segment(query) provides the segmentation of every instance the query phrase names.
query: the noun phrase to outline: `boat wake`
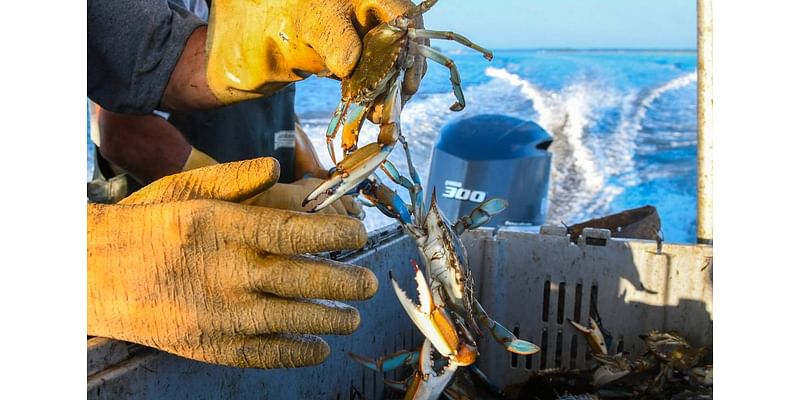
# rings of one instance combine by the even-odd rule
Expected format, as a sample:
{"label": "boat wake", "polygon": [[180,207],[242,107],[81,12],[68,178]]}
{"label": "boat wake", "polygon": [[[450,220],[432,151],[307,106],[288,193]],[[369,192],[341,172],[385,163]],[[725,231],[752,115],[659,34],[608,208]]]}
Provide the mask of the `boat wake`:
{"label": "boat wake", "polygon": [[[449,112],[448,108],[454,99],[452,93],[419,94],[407,104],[402,114],[402,132],[409,140],[412,158],[425,185],[427,181],[431,153],[441,127],[452,119],[487,113],[503,114],[523,119],[534,120],[552,134],[554,139],[550,149],[553,154],[550,183],[548,223],[571,223],[608,213],[613,200],[627,188],[642,181],[634,161],[637,150],[637,140],[650,110],[665,93],[696,83],[696,72],[688,73],[654,88],[622,93],[604,81],[579,78],[557,90],[545,89],[504,68],[485,68],[485,75],[491,79],[484,83],[464,88],[468,106],[460,113]],[[313,118],[303,120],[303,124],[324,164],[328,167],[334,166],[327,156],[325,133],[329,118]],[[368,231],[385,225],[390,222],[376,210],[368,209],[365,223]],[[365,144],[376,140],[379,127],[366,122],[358,142]],[[402,171],[407,171],[405,156],[398,146],[389,159]],[[397,190],[400,195],[407,198],[405,190]],[[616,115],[614,121],[609,122],[608,115]]]}

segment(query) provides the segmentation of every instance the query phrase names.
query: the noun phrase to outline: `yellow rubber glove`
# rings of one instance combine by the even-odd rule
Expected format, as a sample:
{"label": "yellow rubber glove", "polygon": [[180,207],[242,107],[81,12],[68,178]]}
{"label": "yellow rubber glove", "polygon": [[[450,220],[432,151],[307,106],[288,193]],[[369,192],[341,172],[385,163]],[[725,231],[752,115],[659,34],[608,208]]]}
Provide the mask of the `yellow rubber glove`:
{"label": "yellow rubber glove", "polygon": [[[310,211],[318,202],[311,203],[302,208],[302,203],[306,196],[321,183],[322,179],[310,177],[289,184],[279,183],[273,184],[268,190],[242,202],[242,204],[296,211]],[[365,215],[360,205],[353,196],[342,196],[344,197],[319,212],[323,214],[334,214],[353,217],[363,220]],[[183,168],[184,171],[218,164],[216,160],[193,147]]]}
{"label": "yellow rubber glove", "polygon": [[308,214],[235,204],[266,189],[278,179],[278,162],[269,157],[212,166],[162,178],[114,205],[89,205],[87,210],[88,234],[88,334],[139,343],[199,361],[239,367],[273,368],[296,367],[321,363],[329,353],[329,346],[315,334],[350,334],[359,326],[360,318],[357,310],[341,303],[314,299],[343,300],[364,300],[374,295],[378,286],[377,278],[367,269],[301,254],[363,247],[367,237],[363,225],[355,219],[340,216]]}
{"label": "yellow rubber glove", "polygon": [[[268,190],[256,196],[244,201],[243,204],[297,211],[309,211],[319,202],[317,201],[308,204],[302,208],[302,201],[324,180],[310,177],[288,184],[277,183]],[[334,214],[354,217],[363,220],[365,216],[365,214],[361,206],[353,196],[344,196],[328,207],[323,209],[318,213],[327,214]]]}
{"label": "yellow rubber glove", "polygon": [[[215,0],[212,4],[207,40],[207,80],[212,91],[221,102],[227,104],[272,93],[289,83],[303,79],[312,74],[331,73],[340,78],[349,76],[358,61],[361,51],[361,38],[370,29],[403,13],[413,5],[409,0]],[[419,57],[407,75],[411,82],[404,82],[404,97],[415,93],[424,70],[425,58]]]}

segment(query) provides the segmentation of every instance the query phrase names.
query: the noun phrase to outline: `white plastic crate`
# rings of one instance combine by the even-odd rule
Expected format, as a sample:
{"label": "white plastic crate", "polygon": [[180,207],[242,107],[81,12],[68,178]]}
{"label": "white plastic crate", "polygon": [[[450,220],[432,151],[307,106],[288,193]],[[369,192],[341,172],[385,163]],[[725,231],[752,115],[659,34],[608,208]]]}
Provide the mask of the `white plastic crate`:
{"label": "white plastic crate", "polygon": [[480,342],[478,366],[499,386],[524,381],[532,371],[547,368],[585,368],[593,365],[584,337],[567,322],[570,318],[587,326],[591,304],[595,302],[604,327],[614,335],[609,352],[627,351],[634,355],[642,354],[644,343],[638,336],[654,329],[679,331],[694,345],[712,346],[713,305],[712,294],[712,246],[659,244],[654,241],[610,239],[610,231],[587,229],[576,245],[569,241],[565,227],[542,228],[542,234],[507,231],[494,232],[482,230],[463,236],[477,284],[478,298],[492,317],[522,338],[534,342],[543,349],[533,357],[512,355],[486,338]]}
{"label": "white plastic crate", "polygon": [[[578,245],[570,243],[563,228],[543,229],[543,233],[482,230],[464,233],[463,240],[468,250],[478,297],[489,314],[499,322],[542,347],[542,353],[528,357],[515,356],[507,352],[486,335],[480,341],[479,367],[499,386],[524,380],[534,369],[558,367],[588,367],[586,346],[582,338],[567,322],[568,317],[586,324],[593,291],[603,323],[614,335],[613,351],[623,349],[635,354],[641,352],[642,341],[636,336],[653,329],[675,329],[683,332],[694,345],[710,345],[712,328],[711,246],[663,245],[660,250],[657,243],[649,241],[606,239],[608,231],[586,231],[589,241],[582,239]],[[87,388],[87,398],[140,399],[210,398],[267,399],[349,399],[355,390],[368,399],[380,398],[383,393],[382,375],[365,369],[347,357],[350,351],[371,357],[417,347],[422,339],[400,306],[388,281],[388,271],[392,270],[407,291],[413,284],[409,258],[419,259],[415,244],[396,228],[372,237],[368,249],[340,258],[373,269],[382,284],[378,293],[371,301],[354,303],[361,313],[361,326],[352,336],[325,336],[331,347],[331,357],[321,366],[289,370],[263,370],[230,368],[206,364],[135,346],[124,351],[107,343],[90,349],[91,368]],[[401,379],[400,372],[385,375],[391,379]]]}

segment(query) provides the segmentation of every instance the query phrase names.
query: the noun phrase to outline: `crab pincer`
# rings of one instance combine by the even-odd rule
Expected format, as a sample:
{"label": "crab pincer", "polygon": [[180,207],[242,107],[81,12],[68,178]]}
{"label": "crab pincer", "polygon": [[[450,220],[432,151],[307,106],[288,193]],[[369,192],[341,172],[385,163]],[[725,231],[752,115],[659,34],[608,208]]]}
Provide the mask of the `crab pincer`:
{"label": "crab pincer", "polygon": [[402,306],[417,327],[432,344],[440,354],[451,359],[456,365],[465,366],[474,363],[477,357],[477,349],[475,345],[461,340],[458,333],[459,331],[445,308],[435,304],[433,297],[424,275],[417,264],[412,259],[420,304],[416,305],[401,288],[390,272],[390,279],[396,294]]}

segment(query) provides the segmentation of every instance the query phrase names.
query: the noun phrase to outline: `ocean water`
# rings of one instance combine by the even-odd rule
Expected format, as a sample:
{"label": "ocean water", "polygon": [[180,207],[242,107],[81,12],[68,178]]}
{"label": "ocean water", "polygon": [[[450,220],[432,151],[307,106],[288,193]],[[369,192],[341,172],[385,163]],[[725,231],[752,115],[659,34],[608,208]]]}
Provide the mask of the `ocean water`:
{"label": "ocean water", "polygon": [[[696,223],[696,53],[688,51],[497,51],[491,63],[467,49],[447,53],[457,63],[468,106],[458,114],[448,110],[454,100],[447,69],[431,61],[419,91],[402,112],[402,129],[410,144],[413,161],[425,184],[432,151],[441,127],[453,118],[486,113],[499,113],[537,122],[555,137],[549,151],[553,152],[547,222],[569,224],[649,204],[658,208],[665,240],[676,243],[694,243]],[[328,166],[333,166],[325,148],[325,130],[340,97],[339,83],[329,79],[311,78],[298,84],[296,110],[322,161]],[[376,210],[368,209],[365,223],[370,230],[393,222]],[[366,122],[359,141],[363,144],[376,139],[377,127]],[[397,146],[390,159],[405,173],[406,164],[401,147]]]}
{"label": "ocean water", "polygon": [[[648,204],[657,206],[665,239],[675,243],[694,243],[696,224],[696,57],[695,52],[595,51],[496,51],[492,63],[472,51],[459,49],[447,53],[458,65],[467,103],[466,109],[456,114],[448,109],[454,100],[447,69],[432,62],[416,96],[406,105],[402,113],[402,129],[410,144],[413,161],[425,185],[432,151],[441,127],[453,118],[486,113],[498,113],[535,121],[553,135],[548,222],[570,224]],[[334,80],[311,77],[297,85],[296,110],[322,161],[328,167],[333,166],[325,146],[325,130],[340,99],[340,84]],[[374,209],[367,209],[366,227],[372,230],[394,222]],[[366,122],[360,138],[361,145],[376,140],[377,127]],[[402,172],[406,172],[406,160],[398,145],[390,158]],[[90,140],[87,133],[87,181],[91,176],[93,164]]]}

